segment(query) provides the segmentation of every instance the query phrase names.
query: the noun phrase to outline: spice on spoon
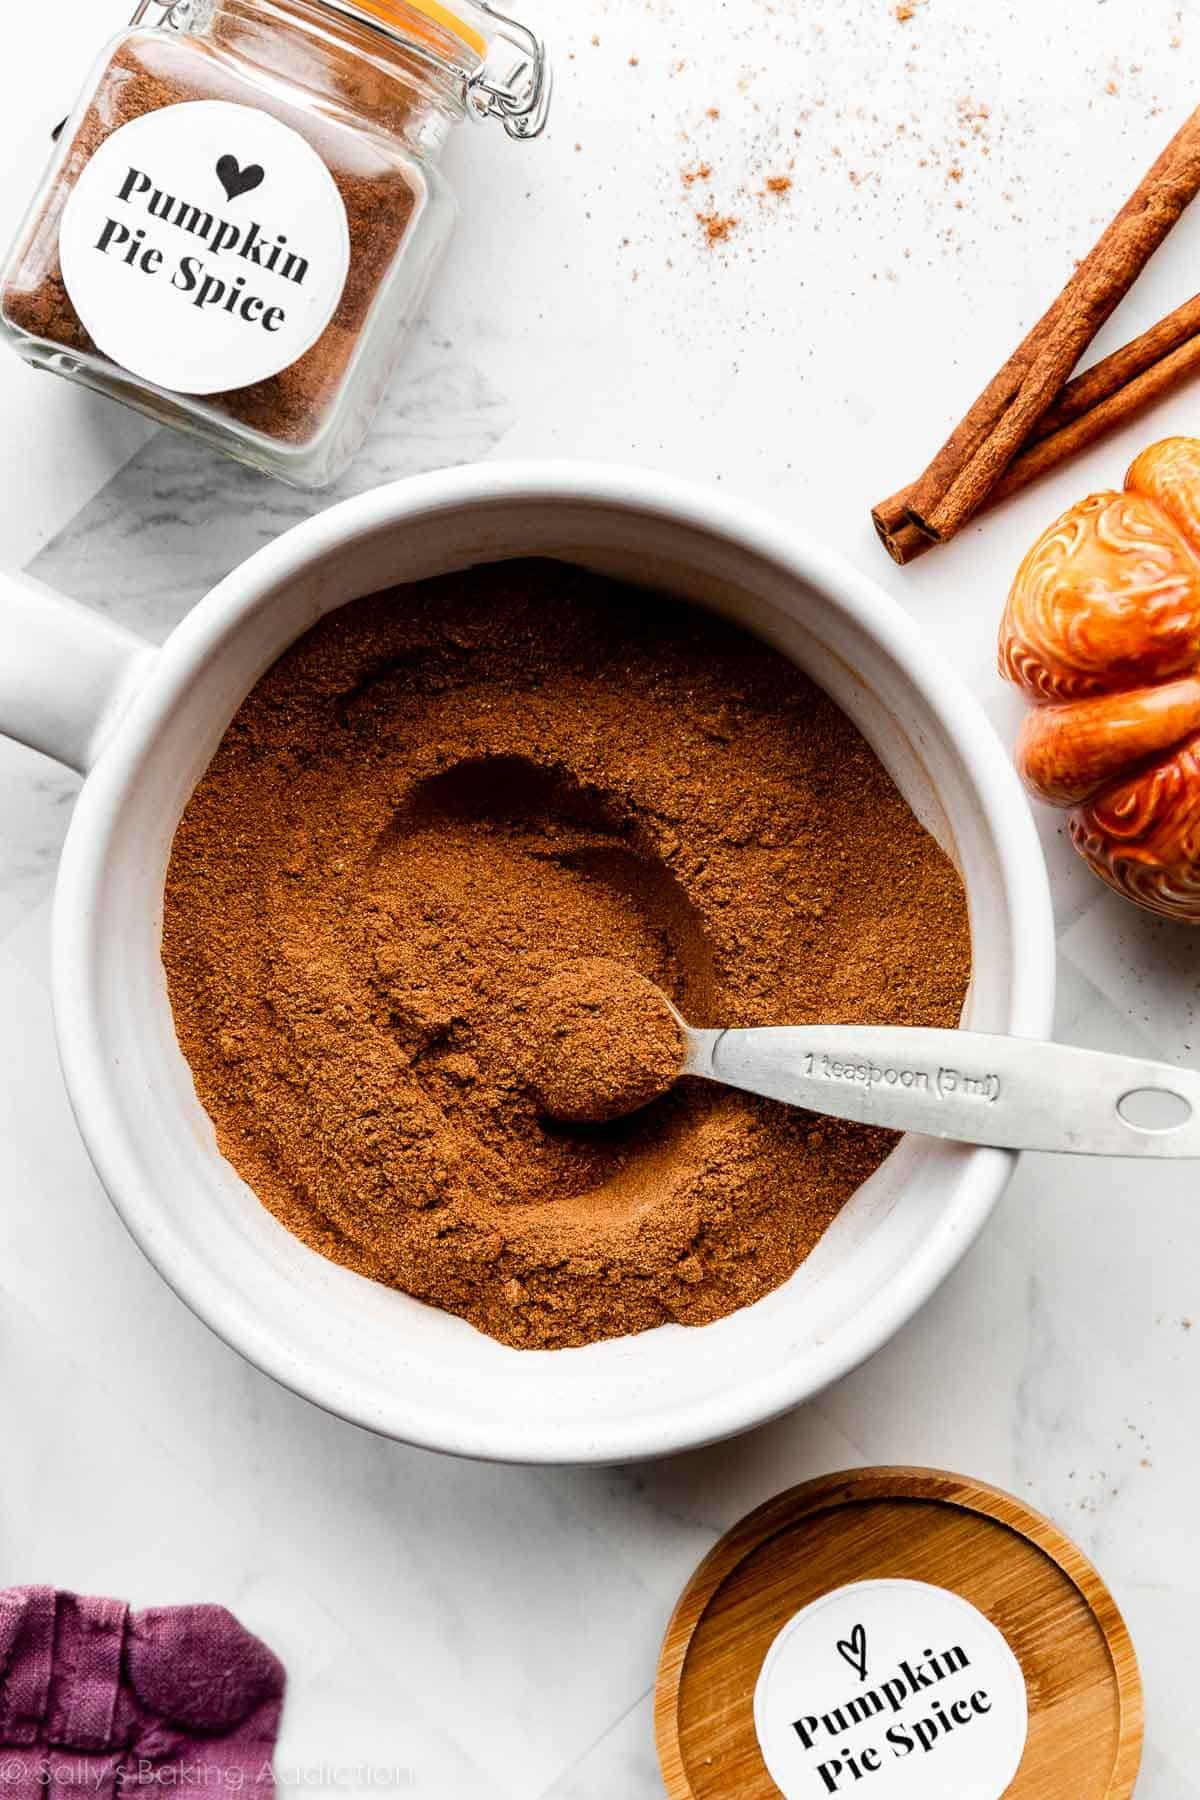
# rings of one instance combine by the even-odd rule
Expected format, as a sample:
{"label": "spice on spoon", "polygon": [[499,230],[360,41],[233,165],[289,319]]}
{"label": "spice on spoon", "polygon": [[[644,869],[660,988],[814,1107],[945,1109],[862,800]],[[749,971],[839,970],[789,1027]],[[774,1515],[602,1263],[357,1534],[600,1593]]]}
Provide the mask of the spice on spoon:
{"label": "spice on spoon", "polygon": [[585,958],[570,962],[544,985],[531,1023],[536,1041],[532,1072],[536,1092],[549,1118],[578,1123],[602,1123],[629,1115],[665,1095],[679,1077],[685,1051],[680,1027],[657,987],[628,966],[607,958]]}

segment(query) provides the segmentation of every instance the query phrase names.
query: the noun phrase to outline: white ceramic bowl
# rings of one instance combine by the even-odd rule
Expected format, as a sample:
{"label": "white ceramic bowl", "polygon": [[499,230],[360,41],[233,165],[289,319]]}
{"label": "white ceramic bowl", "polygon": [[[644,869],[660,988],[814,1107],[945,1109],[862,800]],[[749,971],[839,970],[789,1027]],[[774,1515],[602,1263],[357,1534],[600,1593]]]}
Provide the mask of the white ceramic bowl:
{"label": "white ceramic bowl", "polygon": [[246,691],[286,647],[326,612],[371,590],[488,561],[529,554],[556,556],[647,584],[738,620],[807,669],[858,724],[914,806],[958,860],[970,897],[975,972],[964,1024],[985,1031],[1047,1036],[1052,1019],[1053,937],[1044,865],[1018,781],[980,709],[898,609],[840,559],[747,506],[645,471],[551,463],[478,466],[403,482],[342,504],[289,532],[226,578],[157,653],[83,608],[16,579],[0,584],[0,727],[89,772],[69,833],[56,895],[54,996],[63,1066],[78,1122],[100,1176],[128,1228],[170,1285],[213,1329],[261,1369],[327,1409],[397,1439],[461,1455],[529,1462],[619,1461],[674,1452],[747,1429],[811,1396],[862,1361],[916,1312],[970,1245],[1010,1177],[1012,1155],[909,1137],[854,1198],[796,1277],[762,1302],[706,1329],[672,1327],[575,1351],[524,1353],[501,1347],[460,1321],[329,1264],[285,1232],[220,1156],[175,1038],[159,951],[163,878],[179,814]]}

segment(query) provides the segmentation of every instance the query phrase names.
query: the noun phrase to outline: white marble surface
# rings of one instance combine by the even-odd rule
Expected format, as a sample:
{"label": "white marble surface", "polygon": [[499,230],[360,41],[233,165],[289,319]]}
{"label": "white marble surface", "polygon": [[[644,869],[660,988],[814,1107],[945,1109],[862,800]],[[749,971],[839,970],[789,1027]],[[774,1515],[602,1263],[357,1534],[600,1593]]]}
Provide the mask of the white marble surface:
{"label": "white marble surface", "polygon": [[[1027,1159],[987,1233],[931,1306],[873,1362],[802,1412],[732,1445],[643,1469],[542,1473],[458,1465],[370,1439],[277,1390],[198,1326],[127,1242],[82,1153],[56,1068],[48,994],[48,898],[76,783],[36,755],[0,745],[0,1582],[43,1580],[150,1601],[221,1598],[278,1647],[292,1674],[280,1764],[288,1793],[397,1787],[437,1800],[647,1800],[658,1792],[648,1701],[658,1640],[676,1592],[699,1555],[739,1513],[799,1478],[862,1461],[944,1464],[1009,1486],[1055,1517],[1097,1559],[1131,1621],[1149,1689],[1145,1800],[1200,1797],[1200,1716],[1192,1703],[1191,1605],[1198,1599],[1196,1390],[1200,1364],[1200,1240],[1195,1171]],[[547,12],[561,74],[554,129],[539,149],[464,130],[449,159],[465,205],[460,233],[378,430],[344,490],[451,462],[527,453],[635,459],[721,483],[821,532],[879,580],[949,654],[1007,734],[1017,713],[991,672],[995,623],[1017,555],[1048,516],[1086,488],[1115,481],[1141,439],[1200,422],[1197,390],[906,573],[891,569],[869,535],[868,503],[909,474],[1051,293],[1190,105],[1200,28],[1198,0],[924,0],[904,23],[886,0],[582,0]],[[7,359],[0,363],[0,553],[159,639],[218,575],[313,505]],[[1137,916],[1090,881],[1049,816],[1043,822],[1061,932],[1060,1034],[1082,1043],[1196,1062],[1200,936]],[[58,0],[52,40],[45,9],[19,9],[0,68],[0,225],[16,223],[54,121],[104,27],[121,17],[114,0]],[[1194,289],[1200,210],[1182,226],[1105,337],[1112,344]],[[707,205],[740,221],[724,245],[708,248],[695,215]],[[784,197],[761,191],[776,173],[794,178]]]}

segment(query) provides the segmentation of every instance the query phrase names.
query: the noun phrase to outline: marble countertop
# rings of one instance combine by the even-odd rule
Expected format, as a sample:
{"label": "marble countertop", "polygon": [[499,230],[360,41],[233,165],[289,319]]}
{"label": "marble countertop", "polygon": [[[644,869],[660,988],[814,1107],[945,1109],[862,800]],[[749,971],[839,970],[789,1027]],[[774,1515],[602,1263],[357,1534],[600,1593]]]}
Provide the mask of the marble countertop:
{"label": "marble countertop", "polygon": [[[54,1054],[48,987],[49,896],[77,783],[46,760],[0,745],[0,1583],[40,1580],[152,1602],[222,1599],[280,1651],[292,1678],[280,1763],[285,1792],[396,1789],[443,1800],[648,1800],[659,1792],[649,1710],[658,1641],[677,1592],[698,1558],[739,1514],[792,1482],[842,1466],[889,1461],[943,1465],[1006,1486],[1055,1518],[1101,1566],[1132,1626],[1148,1687],[1147,1800],[1200,1797],[1200,1716],[1191,1700],[1190,1604],[1200,1586],[1196,1517],[1200,1235],[1195,1170],[1027,1158],[980,1243],[918,1319],[868,1365],[805,1409],[738,1442],[643,1468],[542,1472],[457,1464],[372,1439],[279,1390],[208,1334],[149,1270],[107,1204],[75,1131]],[[992,669],[995,623],[1018,555],[1047,518],[1089,487],[1114,483],[1146,436],[1196,428],[1196,389],[905,573],[889,565],[870,535],[868,504],[908,476],[1034,317],[1195,100],[1199,0],[919,0],[907,20],[889,0],[589,0],[542,13],[557,50],[559,89],[551,134],[536,148],[464,128],[448,159],[464,208],[458,235],[370,444],[339,492],[471,458],[545,454],[638,461],[718,483],[822,534],[877,580],[951,658],[1007,736],[1018,713]],[[160,640],[218,576],[319,503],[233,468],[101,401],[0,360],[0,555]],[[1041,818],[1061,942],[1058,1032],[1078,1043],[1196,1062],[1200,936],[1136,914],[1087,877],[1050,815]],[[60,118],[104,29],[123,17],[114,0],[58,0],[53,47],[41,13],[20,9],[0,69],[0,236],[14,228]],[[1104,336],[1114,345],[1193,291],[1200,209],[1183,223]],[[710,245],[700,214],[737,221]]]}

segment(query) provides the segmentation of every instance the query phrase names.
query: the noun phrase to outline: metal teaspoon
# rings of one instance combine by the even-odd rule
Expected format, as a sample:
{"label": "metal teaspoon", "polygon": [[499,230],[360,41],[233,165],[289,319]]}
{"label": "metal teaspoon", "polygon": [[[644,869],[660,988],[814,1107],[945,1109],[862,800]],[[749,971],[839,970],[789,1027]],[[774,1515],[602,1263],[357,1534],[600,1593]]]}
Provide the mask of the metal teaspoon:
{"label": "metal teaspoon", "polygon": [[860,1026],[814,1026],[703,1030],[689,1027],[671,1006],[685,1036],[683,1073],[840,1118],[985,1146],[1075,1154],[1164,1158],[1200,1158],[1200,1072],[1155,1062],[1037,1040],[944,1029]]}

